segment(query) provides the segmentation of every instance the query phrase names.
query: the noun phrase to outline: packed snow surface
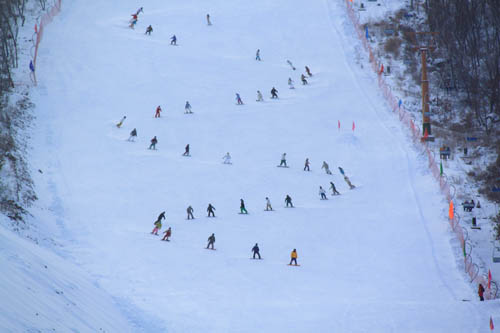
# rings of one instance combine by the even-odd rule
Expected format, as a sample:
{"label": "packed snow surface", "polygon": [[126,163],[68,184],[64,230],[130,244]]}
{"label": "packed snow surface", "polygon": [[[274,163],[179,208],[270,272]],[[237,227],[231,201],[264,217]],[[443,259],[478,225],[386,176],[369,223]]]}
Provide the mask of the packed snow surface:
{"label": "packed snow surface", "polygon": [[[404,132],[379,95],[374,78],[355,66],[353,46],[358,43],[347,20],[342,1],[257,0],[169,1],[64,1],[61,15],[47,28],[39,53],[37,78],[40,83],[35,92],[37,122],[34,134],[33,168],[44,170],[36,178],[41,207],[49,208],[38,213],[39,223],[64,245],[58,252],[78,265],[98,287],[112,296],[128,322],[130,330],[188,332],[485,332],[490,314],[469,285],[461,269],[442,208],[443,203],[436,184],[426,170],[425,160],[414,151]],[[319,186],[328,189],[333,181],[341,195],[319,200]],[[160,212],[167,211],[159,237],[151,234],[153,223]],[[134,30],[128,27],[128,20],[140,5],[145,7]],[[86,316],[90,328],[105,311],[97,307]],[[259,243],[263,260],[250,260],[253,244]],[[292,249],[297,248],[299,267],[288,266]],[[337,167],[341,166],[356,188],[350,191]],[[307,85],[302,85],[300,78],[306,65],[312,70]],[[216,251],[205,250],[206,240],[214,232]],[[160,241],[162,231],[172,226],[171,242]],[[249,215],[238,215],[240,199],[244,199]],[[215,205],[216,218],[206,218],[208,203]],[[276,168],[284,151],[290,168]],[[186,220],[186,207],[193,206],[196,220]],[[139,132],[135,142],[126,141],[133,127]],[[290,195],[296,208],[285,208],[284,197]],[[158,137],[157,150],[148,150],[152,136]],[[334,174],[328,176],[320,167],[325,160]],[[265,197],[269,197],[275,210],[265,212]],[[193,114],[184,114],[185,101],[191,102]],[[230,151],[232,165],[223,164],[222,157]],[[271,87],[277,88],[279,99],[270,100]],[[305,158],[311,160],[311,172],[303,171]],[[256,90],[263,92],[265,102],[256,102]],[[235,94],[239,92],[245,105],[236,105]],[[158,104],[163,110],[160,118],[153,118]],[[187,143],[192,157],[181,156]],[[287,86],[289,76],[296,83],[293,90]],[[170,45],[170,37],[175,34],[178,46]],[[154,27],[151,35],[144,35],[147,25]],[[120,129],[115,125],[123,116],[127,116]],[[210,13],[212,26],[206,24],[206,13]],[[263,61],[254,60],[257,48]]]}

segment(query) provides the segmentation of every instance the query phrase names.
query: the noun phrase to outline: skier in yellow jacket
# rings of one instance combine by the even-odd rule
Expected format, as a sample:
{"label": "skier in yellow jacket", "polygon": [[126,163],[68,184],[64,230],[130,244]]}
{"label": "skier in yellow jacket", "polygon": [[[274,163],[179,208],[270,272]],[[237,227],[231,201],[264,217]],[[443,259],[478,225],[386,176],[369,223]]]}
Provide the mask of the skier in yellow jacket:
{"label": "skier in yellow jacket", "polygon": [[293,261],[297,267],[298,264],[297,263],[297,253],[296,249],[293,249],[292,253],[291,251],[291,259],[289,265],[293,265],[292,264]]}

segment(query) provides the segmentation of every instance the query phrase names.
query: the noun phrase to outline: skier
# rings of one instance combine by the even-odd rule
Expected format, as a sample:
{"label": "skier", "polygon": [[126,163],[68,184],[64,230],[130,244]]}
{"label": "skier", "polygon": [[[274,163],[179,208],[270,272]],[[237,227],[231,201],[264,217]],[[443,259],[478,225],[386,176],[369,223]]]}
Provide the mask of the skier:
{"label": "skier", "polygon": [[348,185],[349,185],[350,189],[354,189],[355,187],[350,181],[348,177],[346,176],[344,176],[344,179]]}
{"label": "skier", "polygon": [[153,30],[152,26],[150,25],[149,25],[146,30],[145,34],[151,35],[151,33]]}
{"label": "skier", "polygon": [[484,301],[484,292],[485,290],[482,284],[479,284],[478,289],[478,295],[480,299],[480,301]]}
{"label": "skier", "polygon": [[245,207],[245,204],[243,199],[240,199],[240,214],[248,214],[248,212]]}
{"label": "skier", "polygon": [[138,15],[136,14],[131,14],[132,18],[130,21],[131,23],[134,19],[135,20],[137,21],[138,19]]}
{"label": "skier", "polygon": [[268,197],[264,198],[266,199],[266,209],[264,210],[268,211],[272,211],[273,209],[271,205],[270,199]]}
{"label": "skier", "polygon": [[305,66],[306,73],[307,73],[309,77],[312,77],[313,76],[311,72],[310,71],[310,70],[308,66]]}
{"label": "skier", "polygon": [[297,257],[298,257],[296,249],[292,249],[294,250],[291,253],[291,259],[289,265],[292,265],[292,262],[294,262],[296,267],[298,265],[297,262]]}
{"label": "skier", "polygon": [[329,165],[325,162],[327,161],[323,161],[322,168],[323,169],[325,169],[326,174],[331,175],[332,175],[331,170],[330,172]]}
{"label": "skier", "polygon": [[307,85],[308,83],[304,74],[301,74],[301,81],[303,85]]}
{"label": "skier", "polygon": [[151,234],[158,235],[158,232],[161,228],[162,227],[161,220],[156,220],[158,221],[154,222],[155,227],[154,228],[151,233]]}
{"label": "skier", "polygon": [[330,182],[330,186],[331,184],[330,188],[332,191],[332,195],[339,195],[341,194],[337,191],[335,186],[333,182]]}
{"label": "skier", "polygon": [[207,218],[208,216],[209,218],[211,214],[213,216],[211,217],[215,217],[214,210],[216,210],[215,207],[214,207],[209,203],[207,210],[208,214]]}
{"label": "skier", "polygon": [[157,221],[166,220],[165,215],[165,211],[161,212],[163,213],[160,213],[157,219]]}
{"label": "skier", "polygon": [[136,12],[136,16],[138,16],[142,11],[143,13],[143,7],[140,7]]}
{"label": "skier", "polygon": [[257,242],[252,249],[253,254],[253,258],[254,260],[257,254],[258,258],[258,259],[262,259],[261,258],[259,251],[260,251]]}
{"label": "skier", "polygon": [[156,150],[156,145],[158,141],[155,135],[152,140],[151,138],[151,143],[148,149],[151,149]]}
{"label": "skier", "polygon": [[231,164],[231,157],[228,151],[223,157],[224,162],[222,163],[227,164]]}
{"label": "skier", "polygon": [[287,194],[285,199],[286,207],[292,206],[290,207],[293,208],[294,208],[292,201],[292,198]]}
{"label": "skier", "polygon": [[129,136],[128,141],[134,141],[137,136],[137,131],[135,127],[130,133],[130,138]]}
{"label": "skier", "polygon": [[129,27],[133,29],[134,29],[137,22],[137,19],[132,19],[130,22],[130,23]]}
{"label": "skier", "polygon": [[210,26],[212,25],[210,20],[210,16],[208,13],[206,16],[207,21],[207,25]]}
{"label": "skier", "polygon": [[126,116],[124,116],[120,121],[120,122],[116,124],[117,129],[118,128],[122,128],[121,127],[123,123],[126,118]]}
{"label": "skier", "polygon": [[206,249],[209,249],[210,246],[212,250],[214,250],[215,236],[213,232],[212,235],[207,239],[208,243]]}
{"label": "skier", "polygon": [[286,153],[283,153],[281,159],[279,167],[283,167],[281,166],[287,167],[286,158]]}
{"label": "skier", "polygon": [[189,102],[190,101],[186,101],[185,108],[185,113],[187,114],[191,114],[193,113],[191,109],[191,106]]}
{"label": "skier", "polygon": [[242,105],[245,103],[243,103],[241,98],[239,94],[240,93],[236,93],[236,100],[238,105]]}
{"label": "skier", "polygon": [[260,54],[260,50],[259,48],[256,52],[256,59],[257,61],[261,61]]}
{"label": "skier", "polygon": [[263,101],[263,97],[262,94],[258,89],[257,94],[257,100],[255,100],[259,102]]}
{"label": "skier", "polygon": [[326,192],[322,187],[321,185],[319,189],[319,193],[320,195],[322,200],[327,200]]}
{"label": "skier", "polygon": [[271,99],[278,99],[277,90],[274,86],[271,90]]}
{"label": "skier", "polygon": [[294,89],[294,81],[289,77],[288,81],[289,89]]}
{"label": "skier", "polygon": [[344,177],[345,173],[342,167],[338,167],[338,168],[340,172]]}
{"label": "skier", "polygon": [[155,118],[159,118],[160,117],[160,113],[162,112],[161,106],[158,106],[155,113]]}
{"label": "skier", "polygon": [[183,156],[190,156],[189,152],[190,150],[190,146],[188,143],[185,147],[185,153],[184,151]]}
{"label": "skier", "polygon": [[290,60],[287,60],[287,62],[293,70],[296,70],[296,68],[295,68]]}
{"label": "skier", "polygon": [[171,41],[170,45],[177,45],[176,43],[177,39],[175,35],[174,34],[171,38],[170,37]]}
{"label": "skier", "polygon": [[195,219],[193,214],[194,210],[191,206],[188,206],[187,211],[187,218],[188,220],[193,219]]}
{"label": "skier", "polygon": [[169,238],[170,236],[171,238],[171,227],[170,227],[164,232],[165,236],[162,239],[162,241],[170,241]]}
{"label": "skier", "polygon": [[310,163],[308,158],[306,158],[305,162],[304,171],[310,171]]}

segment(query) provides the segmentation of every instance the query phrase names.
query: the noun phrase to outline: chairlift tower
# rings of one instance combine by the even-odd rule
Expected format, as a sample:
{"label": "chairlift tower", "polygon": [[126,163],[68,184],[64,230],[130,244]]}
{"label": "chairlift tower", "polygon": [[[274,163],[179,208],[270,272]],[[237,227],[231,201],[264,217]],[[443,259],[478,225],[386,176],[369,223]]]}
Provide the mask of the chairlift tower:
{"label": "chairlift tower", "polygon": [[433,51],[435,48],[435,44],[434,37],[438,32],[414,32],[412,34],[414,38],[414,44],[415,42],[414,50],[419,51],[421,56],[421,83],[422,105],[422,117],[423,121],[422,132],[422,136],[425,137],[427,131],[427,136],[425,140],[433,141],[433,137],[431,137],[431,127],[429,103],[430,98],[429,93],[429,84],[427,72],[427,55],[429,51]]}

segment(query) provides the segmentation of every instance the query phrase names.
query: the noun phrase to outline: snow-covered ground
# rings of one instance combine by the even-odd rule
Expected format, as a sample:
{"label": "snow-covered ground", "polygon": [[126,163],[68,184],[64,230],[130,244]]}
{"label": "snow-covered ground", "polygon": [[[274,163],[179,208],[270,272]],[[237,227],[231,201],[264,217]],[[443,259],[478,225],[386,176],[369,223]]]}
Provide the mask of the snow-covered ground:
{"label": "snow-covered ground", "polygon": [[[62,282],[50,280],[65,294],[74,287],[88,295],[100,295],[98,306],[67,317],[53,314],[30,326],[42,330],[53,320],[82,332],[104,327],[106,331],[237,332],[263,331],[304,332],[484,332],[498,302],[481,303],[460,269],[438,189],[420,156],[412,148],[397,119],[387,112],[372,76],[355,65],[353,46],[358,42],[349,28],[342,1],[209,1],[145,1],[136,30],[127,29],[129,15],[138,8],[137,2],[126,0],[117,3],[76,1],[64,3],[62,12],[46,30],[38,60],[38,87],[34,92],[37,120],[33,135],[33,168],[44,173],[35,173],[40,208],[33,213],[41,233],[51,234],[62,247],[48,246],[71,263],[52,274]],[[12,318],[29,318],[37,308],[9,307],[2,301],[7,328],[25,328]],[[157,215],[166,210],[162,231],[172,226],[172,241],[167,243],[150,234]],[[332,180],[342,194],[320,202],[318,192],[320,185],[327,189]],[[29,302],[29,293],[21,288],[6,291],[9,298]],[[251,248],[258,241],[263,261],[250,261]],[[292,248],[297,248],[300,267],[287,266]],[[336,167],[342,166],[356,188],[350,191]],[[217,251],[204,250],[209,234],[215,233]],[[42,262],[56,263],[64,261],[41,249]],[[299,83],[306,64],[313,73],[306,87]],[[20,244],[6,236],[5,258]],[[217,218],[205,218],[208,202],[215,205]],[[23,262],[38,262],[29,244]],[[277,168],[282,153],[287,152],[289,168]],[[240,198],[244,199],[250,215],[238,215]],[[270,197],[276,211],[264,212],[265,197]],[[284,197],[290,194],[296,208],[284,209]],[[320,168],[323,160],[329,163],[334,175],[327,175]],[[158,136],[157,151],[147,150],[151,137]],[[185,211],[192,204],[196,219],[187,222]],[[137,142],[126,141],[132,128],[138,128]],[[222,165],[222,156],[230,151],[234,164]],[[192,104],[194,115],[183,114],[186,99]],[[269,91],[274,85],[281,98],[271,101]],[[154,111],[159,104],[164,109],[160,119],[154,119]],[[262,91],[266,102],[256,103],[256,90]],[[311,160],[311,172],[302,171],[306,157]],[[246,105],[237,106],[234,97],[238,91]],[[191,145],[191,157],[181,156],[187,143]],[[288,89],[287,78],[295,80],[296,90]],[[179,46],[171,46],[169,38],[175,33]],[[150,37],[143,33],[149,23],[154,29]],[[255,50],[260,49],[263,62],[255,61]],[[206,26],[205,14],[210,13],[213,26]],[[121,129],[114,126],[123,116],[127,117]],[[294,71],[285,63],[288,58],[298,69]],[[81,318],[88,328],[76,325]],[[37,266],[34,276],[46,268]],[[51,304],[43,299],[40,308]],[[24,275],[16,270],[11,276]],[[115,326],[105,326],[109,319]]]}

